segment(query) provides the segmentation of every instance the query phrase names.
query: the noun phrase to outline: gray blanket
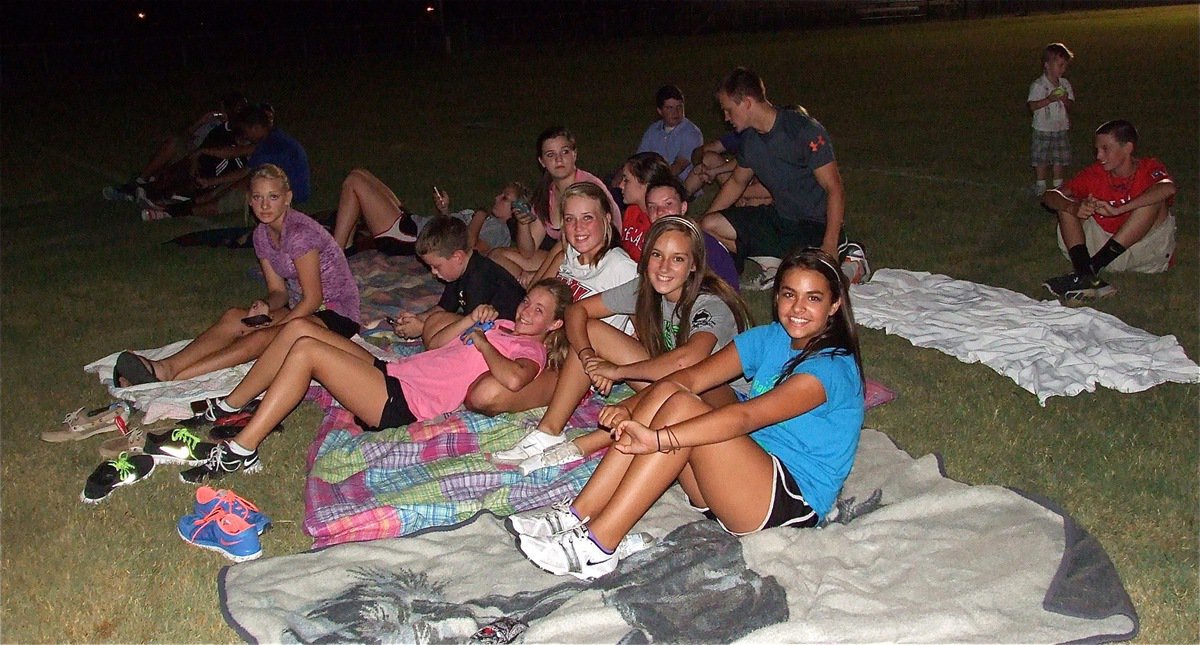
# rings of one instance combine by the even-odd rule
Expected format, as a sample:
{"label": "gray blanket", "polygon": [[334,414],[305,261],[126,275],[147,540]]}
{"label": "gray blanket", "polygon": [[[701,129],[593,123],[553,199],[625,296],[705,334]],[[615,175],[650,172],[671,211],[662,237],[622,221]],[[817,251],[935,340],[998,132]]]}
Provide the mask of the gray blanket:
{"label": "gray blanket", "polygon": [[[844,489],[838,518],[820,530],[774,529],[737,539],[690,511],[677,488],[668,492],[635,528],[659,539],[653,546],[622,561],[616,572],[589,584],[544,573],[522,558],[499,518],[486,514],[459,528],[261,560],[225,568],[219,578],[220,597],[226,620],[248,640],[260,642],[462,642],[493,620],[509,616],[529,627],[520,637],[527,642],[1044,642],[1124,640],[1137,634],[1137,614],[1101,545],[1053,506],[1001,487],[965,485],[945,478],[935,456],[912,459],[878,431],[864,430],[854,470]],[[861,504],[881,490],[880,506]]]}

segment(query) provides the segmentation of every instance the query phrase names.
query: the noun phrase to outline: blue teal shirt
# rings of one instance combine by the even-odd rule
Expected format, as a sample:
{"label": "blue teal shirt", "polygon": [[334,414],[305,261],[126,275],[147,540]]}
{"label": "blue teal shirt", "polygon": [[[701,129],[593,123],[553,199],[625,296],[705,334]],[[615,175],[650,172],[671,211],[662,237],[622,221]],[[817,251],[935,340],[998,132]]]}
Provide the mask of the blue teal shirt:
{"label": "blue teal shirt", "polygon": [[[808,504],[823,518],[831,509],[853,464],[864,416],[864,390],[858,367],[851,355],[834,355],[832,350],[825,350],[799,363],[792,375],[809,374],[821,381],[827,400],[815,408],[785,421],[756,430],[749,435],[767,452],[777,457],[795,480]],[[784,365],[800,351],[791,349],[791,339],[778,322],[748,330],[733,338],[745,375],[751,382],[750,399],[771,390]]]}

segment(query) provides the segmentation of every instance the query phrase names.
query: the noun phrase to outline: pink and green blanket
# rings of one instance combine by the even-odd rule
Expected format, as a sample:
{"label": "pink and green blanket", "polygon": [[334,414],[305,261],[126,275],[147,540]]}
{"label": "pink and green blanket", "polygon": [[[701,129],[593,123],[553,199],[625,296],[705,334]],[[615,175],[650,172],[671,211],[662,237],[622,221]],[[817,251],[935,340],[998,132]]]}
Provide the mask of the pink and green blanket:
{"label": "pink and green blanket", "polygon": [[[306,484],[304,530],[314,538],[314,547],[408,535],[427,529],[459,525],[486,510],[501,516],[546,505],[578,493],[592,473],[602,452],[588,459],[522,476],[515,466],[495,466],[484,455],[510,447],[527,432],[526,422],[536,423],[544,409],[490,418],[464,410],[440,419],[374,433],[363,432],[354,422],[353,415],[333,402],[327,392],[320,390],[316,401],[328,411],[308,452],[309,477]],[[595,426],[602,399],[591,397],[574,412],[567,430],[571,435]]]}

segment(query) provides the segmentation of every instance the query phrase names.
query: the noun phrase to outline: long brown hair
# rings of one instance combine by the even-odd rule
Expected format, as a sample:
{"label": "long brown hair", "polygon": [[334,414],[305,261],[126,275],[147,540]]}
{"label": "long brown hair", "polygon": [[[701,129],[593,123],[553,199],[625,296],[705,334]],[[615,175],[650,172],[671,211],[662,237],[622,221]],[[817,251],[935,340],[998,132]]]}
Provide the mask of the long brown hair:
{"label": "long brown hair", "polygon": [[638,267],[639,283],[634,321],[637,337],[652,359],[668,351],[663,337],[665,332],[661,303],[663,298],[646,279],[648,263],[655,243],[664,234],[671,231],[682,232],[689,237],[690,250],[695,268],[688,276],[673,314],[679,325],[674,340],[675,349],[685,343],[691,335],[692,310],[700,293],[709,293],[721,299],[732,312],[739,332],[748,328],[752,323],[745,301],[726,283],[707,267],[706,249],[702,235],[696,224],[683,217],[667,216],[656,221],[650,229]]}

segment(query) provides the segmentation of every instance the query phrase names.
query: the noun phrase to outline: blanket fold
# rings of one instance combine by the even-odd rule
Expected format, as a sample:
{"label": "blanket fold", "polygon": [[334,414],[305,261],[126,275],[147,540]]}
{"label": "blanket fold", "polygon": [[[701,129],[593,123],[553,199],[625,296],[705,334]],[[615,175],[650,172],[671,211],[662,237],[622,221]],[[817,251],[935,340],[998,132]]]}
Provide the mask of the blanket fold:
{"label": "blanket fold", "polygon": [[1128,325],[1114,316],[1088,308],[1068,308],[1055,301],[1038,301],[1012,291],[924,272],[881,268],[869,282],[850,287],[856,323],[905,337],[918,347],[932,347],[965,362],[979,362],[1014,380],[1019,386],[1036,395],[1041,406],[1052,396],[1072,396],[1100,385],[1128,393],[1141,391],[1165,382],[1200,383],[1200,366],[1187,357],[1174,335],[1159,337]]}

